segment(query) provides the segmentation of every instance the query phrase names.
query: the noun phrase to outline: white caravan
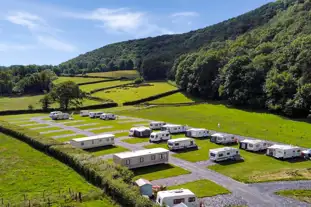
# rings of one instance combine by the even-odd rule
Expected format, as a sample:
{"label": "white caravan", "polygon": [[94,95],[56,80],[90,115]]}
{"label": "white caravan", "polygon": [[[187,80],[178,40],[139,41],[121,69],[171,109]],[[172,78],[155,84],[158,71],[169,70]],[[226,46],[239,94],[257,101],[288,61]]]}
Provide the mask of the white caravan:
{"label": "white caravan", "polygon": [[109,113],[103,113],[102,115],[101,113],[100,119],[105,120],[115,120],[116,118],[117,117],[113,114]]}
{"label": "white caravan", "polygon": [[260,140],[256,140],[246,139],[244,140],[239,142],[239,146],[241,150],[242,149],[249,151],[257,152],[265,150],[268,148],[268,143],[266,141]]}
{"label": "white caravan", "polygon": [[171,136],[169,132],[165,131],[161,131],[157,132],[152,132],[150,136],[149,142],[159,142],[166,141],[171,139]]}
{"label": "white caravan", "polygon": [[175,125],[171,124],[167,124],[161,127],[161,131],[167,131],[172,134],[183,133],[185,133],[187,129],[187,127],[182,125]]}
{"label": "white caravan", "polygon": [[89,117],[92,118],[98,118],[104,113],[102,112],[89,112]]}
{"label": "white caravan", "polygon": [[169,152],[167,149],[159,148],[153,148],[155,149],[137,150],[139,151],[124,152],[116,154],[113,155],[113,159],[114,163],[124,166],[128,167],[130,169],[149,166],[153,165],[164,164],[169,162]]}
{"label": "white caravan", "polygon": [[51,119],[55,114],[59,114],[63,112],[60,111],[54,111],[50,113],[49,116]]}
{"label": "white caravan", "polygon": [[209,133],[209,131],[205,129],[201,128],[192,128],[188,130],[187,130],[185,134],[187,137],[198,138],[202,138],[210,136]]}
{"label": "white caravan", "polygon": [[179,139],[174,139],[168,140],[167,145],[168,143],[168,147],[171,151],[185,149],[189,149],[193,148],[197,149],[198,147],[195,142],[194,139],[190,138],[177,138]]}
{"label": "white caravan", "polygon": [[129,136],[138,137],[150,137],[150,136],[152,132],[153,131],[149,128],[147,127],[143,127],[143,126],[141,127],[135,127],[131,128],[129,132]]}
{"label": "white caravan", "polygon": [[286,159],[298,157],[302,156],[302,148],[296,146],[284,145],[279,145],[275,144],[267,148],[267,150],[266,154],[273,157],[280,159]]}
{"label": "white caravan", "polygon": [[70,115],[67,113],[56,113],[54,114],[53,114],[51,118],[53,119],[51,120],[66,120],[70,118]]}
{"label": "white caravan", "polygon": [[100,147],[114,145],[114,143],[115,135],[111,134],[101,134],[103,135],[98,135],[89,137],[73,139],[70,142],[71,145],[78,148],[85,149],[95,148]]}
{"label": "white caravan", "polygon": [[152,130],[157,130],[161,129],[162,126],[166,125],[166,123],[161,121],[153,121],[155,122],[150,122],[150,124],[149,125]]}
{"label": "white caravan", "polygon": [[225,148],[210,149],[209,152],[209,156],[210,160],[217,162],[219,161],[234,160],[239,160],[241,159],[240,154],[238,149],[230,147],[223,147]]}
{"label": "white caravan", "polygon": [[89,111],[83,110],[85,111],[80,111],[80,116],[83,117],[88,117],[89,115]]}
{"label": "white caravan", "polygon": [[189,207],[199,207],[199,202],[195,194],[189,190],[187,189],[176,189],[178,190],[159,191],[157,194],[156,203],[160,205],[158,206],[172,207],[182,203]]}
{"label": "white caravan", "polygon": [[225,135],[220,133],[216,133],[212,135],[211,134],[211,138],[210,141],[217,144],[232,144],[237,143],[237,139],[234,137],[229,135]]}

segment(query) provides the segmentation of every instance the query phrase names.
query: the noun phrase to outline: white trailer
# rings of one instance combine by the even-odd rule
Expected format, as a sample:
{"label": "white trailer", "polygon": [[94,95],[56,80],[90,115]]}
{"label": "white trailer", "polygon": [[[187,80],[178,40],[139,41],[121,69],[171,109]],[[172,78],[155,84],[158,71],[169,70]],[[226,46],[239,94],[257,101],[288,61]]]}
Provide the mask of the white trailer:
{"label": "white trailer", "polygon": [[267,150],[266,154],[273,157],[280,159],[288,159],[292,158],[301,157],[302,155],[302,148],[296,146],[286,145],[279,145],[275,144],[267,148]]}
{"label": "white trailer", "polygon": [[266,141],[260,140],[256,140],[247,139],[240,141],[239,144],[240,149],[243,149],[249,151],[257,152],[262,151],[267,149],[269,145],[268,144]]}
{"label": "white trailer", "polygon": [[149,128],[147,127],[143,127],[143,126],[141,127],[135,127],[131,128],[129,132],[129,136],[138,137],[150,137],[150,136],[152,132],[153,131]]}
{"label": "white trailer", "polygon": [[168,147],[171,151],[185,149],[190,149],[192,148],[197,149],[198,147],[195,142],[194,139],[190,138],[177,138],[179,139],[174,139],[168,140],[167,145],[168,143]]}
{"label": "white trailer", "polygon": [[136,151],[119,153],[113,155],[113,159],[114,163],[124,166],[128,167],[130,169],[143,167],[160,164],[168,163],[169,159],[169,151],[165,149],[161,148],[155,148],[153,149],[149,149]]}
{"label": "white trailer", "polygon": [[234,160],[240,160],[241,158],[240,154],[238,149],[231,147],[223,147],[225,148],[210,149],[209,152],[209,156],[210,160],[217,162],[219,161]]}
{"label": "white trailer", "polygon": [[115,135],[111,134],[101,134],[103,135],[98,135],[89,137],[73,139],[70,142],[71,145],[78,148],[85,149],[97,148],[98,147],[109,146],[114,145],[114,143]]}
{"label": "white trailer", "polygon": [[234,136],[226,135],[220,133],[216,133],[212,135],[211,134],[211,139],[209,140],[213,143],[220,144],[232,144],[237,143],[237,139]]}
{"label": "white trailer", "polygon": [[88,117],[89,115],[89,111],[85,110],[84,111],[80,111],[80,116],[83,117]]}
{"label": "white trailer", "polygon": [[187,129],[187,127],[182,125],[167,124],[161,127],[161,131],[167,131],[172,134],[183,133],[185,133]]}
{"label": "white trailer", "polygon": [[165,131],[161,131],[157,132],[152,132],[150,136],[149,142],[159,142],[166,141],[171,139],[171,136],[169,132]]}
{"label": "white trailer", "polygon": [[152,130],[157,130],[161,129],[162,126],[166,125],[166,123],[161,121],[153,121],[155,122],[150,122],[150,124],[149,125]]}
{"label": "white trailer", "polygon": [[52,111],[54,112],[50,112],[49,116],[51,119],[54,115],[62,113],[61,111]]}
{"label": "white trailer", "polygon": [[53,114],[51,118],[53,119],[51,120],[66,120],[70,118],[70,115],[67,113],[56,113],[54,114]]}
{"label": "white trailer", "polygon": [[102,115],[101,113],[100,119],[105,120],[115,120],[116,118],[116,116],[114,114],[110,113],[103,113]]}
{"label": "white trailer", "polygon": [[199,207],[199,202],[195,194],[189,190],[187,189],[175,189],[177,190],[159,191],[157,194],[156,203],[160,206],[172,207],[182,203],[189,207]]}
{"label": "white trailer", "polygon": [[187,137],[198,138],[203,138],[211,136],[209,135],[209,131],[205,129],[201,128],[190,128],[192,129],[188,129],[185,134]]}
{"label": "white trailer", "polygon": [[102,112],[89,112],[89,117],[92,118],[98,118],[104,113]]}

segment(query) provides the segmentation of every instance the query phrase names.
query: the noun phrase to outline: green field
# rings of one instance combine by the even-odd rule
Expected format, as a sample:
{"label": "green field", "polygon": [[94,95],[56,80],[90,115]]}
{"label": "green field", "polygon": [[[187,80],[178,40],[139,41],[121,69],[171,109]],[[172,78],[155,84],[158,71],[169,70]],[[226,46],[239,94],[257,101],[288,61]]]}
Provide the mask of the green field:
{"label": "green field", "polygon": [[153,83],[149,83],[149,85],[137,87],[125,87],[112,89],[104,91],[101,91],[93,94],[93,96],[98,97],[105,99],[110,99],[117,103],[121,104],[128,101],[132,101],[144,98],[176,89],[177,88],[165,82],[151,82]]}
{"label": "green field", "polygon": [[311,190],[282,190],[284,191],[280,191],[276,193],[277,195],[284,196],[299,200],[304,202],[311,203]]}
{"label": "green field", "polygon": [[108,147],[103,147],[95,148],[90,150],[86,150],[95,156],[101,156],[105,155],[118,153],[128,151],[127,149],[120,146],[106,146]]}
{"label": "green field", "polygon": [[183,93],[179,92],[180,93],[176,93],[172,95],[171,95],[158,99],[149,102],[147,103],[154,104],[167,104],[184,103],[192,103],[199,99],[196,99],[188,97]]}
{"label": "green field", "polygon": [[98,89],[109,87],[116,86],[120,85],[125,84],[131,83],[133,81],[121,81],[117,80],[119,81],[112,81],[97,83],[93,84],[83,85],[79,87],[80,89],[86,92],[89,92],[93,90]]}
{"label": "green field", "polygon": [[93,82],[95,81],[106,80],[103,78],[91,78],[75,77],[57,77],[59,78],[52,82],[55,84],[57,84],[62,83],[68,81],[72,81],[78,84],[81,83]]}
{"label": "green field", "polygon": [[117,78],[124,77],[132,79],[134,79],[138,77],[139,77],[139,73],[135,70],[121,70],[117,71],[104,72],[92,73],[88,73],[85,75],[89,76],[93,76],[106,77]]}
{"label": "green field", "polygon": [[218,195],[223,194],[227,194],[231,192],[229,191],[221,186],[220,186],[213,182],[208,180],[198,180],[196,181],[187,183],[179,185],[174,186],[170,186],[169,185],[168,190],[181,189],[188,189],[192,191],[198,198],[209,197]]}

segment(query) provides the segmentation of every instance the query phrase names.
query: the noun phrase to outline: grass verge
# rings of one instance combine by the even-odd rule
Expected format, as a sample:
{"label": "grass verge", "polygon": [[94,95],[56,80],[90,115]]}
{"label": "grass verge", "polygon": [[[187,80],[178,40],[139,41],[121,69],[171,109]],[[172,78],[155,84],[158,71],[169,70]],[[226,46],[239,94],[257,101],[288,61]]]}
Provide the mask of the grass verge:
{"label": "grass verge", "polygon": [[282,190],[284,191],[280,191],[276,193],[278,195],[287,197],[291,198],[304,202],[311,203],[311,190]]}

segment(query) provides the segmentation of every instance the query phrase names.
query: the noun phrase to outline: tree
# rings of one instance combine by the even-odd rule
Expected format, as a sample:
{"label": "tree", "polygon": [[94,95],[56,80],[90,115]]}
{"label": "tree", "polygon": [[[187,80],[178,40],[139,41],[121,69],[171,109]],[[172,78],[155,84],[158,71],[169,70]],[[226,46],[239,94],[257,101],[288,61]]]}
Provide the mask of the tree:
{"label": "tree", "polygon": [[[125,69],[128,70],[133,70],[134,68],[134,64],[132,60],[130,59],[126,61],[125,65]],[[122,69],[121,67],[120,69]]]}
{"label": "tree", "polygon": [[125,60],[121,60],[119,64],[119,70],[126,70],[127,69],[126,66],[126,61]]}
{"label": "tree", "polygon": [[53,102],[53,100],[50,94],[45,94],[41,100],[40,98],[40,102],[43,110],[45,110],[49,109],[49,107]]}

